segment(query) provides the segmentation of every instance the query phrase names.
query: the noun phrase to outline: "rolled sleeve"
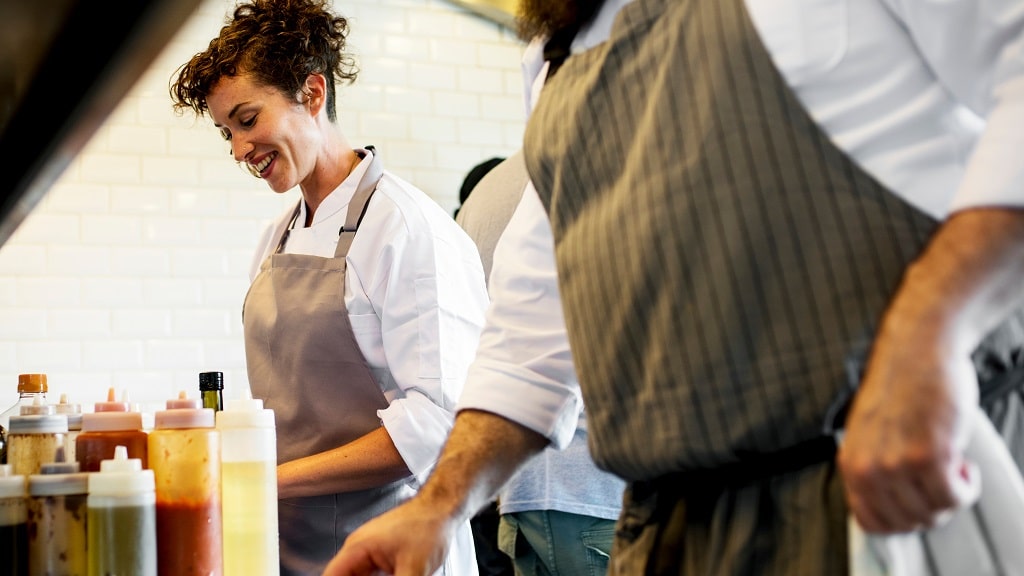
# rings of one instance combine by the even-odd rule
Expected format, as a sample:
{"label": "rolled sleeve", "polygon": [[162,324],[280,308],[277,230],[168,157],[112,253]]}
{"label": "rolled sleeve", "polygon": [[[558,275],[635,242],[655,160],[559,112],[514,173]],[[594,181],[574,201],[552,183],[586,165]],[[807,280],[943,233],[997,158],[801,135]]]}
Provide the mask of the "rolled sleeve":
{"label": "rolled sleeve", "polygon": [[439,407],[430,397],[416,391],[410,391],[407,396],[391,403],[388,407],[377,412],[378,416],[383,424],[410,471],[416,476],[421,478],[432,468],[453,425],[454,417],[452,411]]}

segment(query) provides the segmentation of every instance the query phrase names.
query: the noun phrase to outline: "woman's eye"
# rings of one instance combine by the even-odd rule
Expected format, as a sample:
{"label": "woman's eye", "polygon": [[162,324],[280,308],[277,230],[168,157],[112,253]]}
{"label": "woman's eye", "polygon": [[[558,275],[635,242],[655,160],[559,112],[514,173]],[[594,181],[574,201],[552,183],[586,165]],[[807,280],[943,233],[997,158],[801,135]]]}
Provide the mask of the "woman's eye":
{"label": "woman's eye", "polygon": [[256,116],[255,115],[250,118],[241,120],[241,125],[244,127],[250,127],[254,125],[256,120]]}
{"label": "woman's eye", "polygon": [[226,130],[221,130],[221,135],[224,140],[230,142],[232,138],[230,132]]}

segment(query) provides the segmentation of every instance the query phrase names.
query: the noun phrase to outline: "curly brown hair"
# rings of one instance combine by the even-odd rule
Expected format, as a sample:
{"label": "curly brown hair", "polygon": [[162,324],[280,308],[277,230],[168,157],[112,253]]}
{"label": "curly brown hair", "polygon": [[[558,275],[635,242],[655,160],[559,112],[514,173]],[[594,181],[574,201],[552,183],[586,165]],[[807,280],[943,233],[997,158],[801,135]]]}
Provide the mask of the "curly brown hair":
{"label": "curly brown hair", "polygon": [[328,0],[250,0],[238,5],[217,37],[212,40],[205,51],[198,53],[177,69],[170,91],[174,109],[179,114],[188,108],[201,117],[209,112],[207,98],[213,86],[224,76],[251,74],[259,83],[277,88],[288,98],[295,98],[309,74],[322,73],[327,81],[327,108],[329,121],[336,121],[335,96],[335,79],[351,84],[359,73],[354,58],[345,52],[346,40],[349,31],[348,20],[331,12]]}

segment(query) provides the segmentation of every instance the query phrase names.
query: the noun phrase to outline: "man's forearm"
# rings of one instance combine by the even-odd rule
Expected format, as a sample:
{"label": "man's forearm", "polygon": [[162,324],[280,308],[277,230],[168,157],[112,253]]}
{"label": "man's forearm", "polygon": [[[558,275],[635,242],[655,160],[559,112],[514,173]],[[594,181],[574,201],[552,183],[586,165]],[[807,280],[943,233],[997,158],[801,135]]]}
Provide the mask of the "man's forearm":
{"label": "man's forearm", "polygon": [[455,424],[435,469],[416,498],[443,511],[454,519],[468,519],[490,502],[521,465],[544,449],[548,442],[545,437],[508,419],[488,412],[476,410],[463,410],[457,415]]}
{"label": "man's forearm", "polygon": [[924,253],[908,270],[900,290],[887,315],[890,322],[901,316],[909,320],[927,325],[947,335],[952,352],[970,353],[995,326],[1024,301],[1024,209],[980,208],[962,211],[950,217],[941,227]]}

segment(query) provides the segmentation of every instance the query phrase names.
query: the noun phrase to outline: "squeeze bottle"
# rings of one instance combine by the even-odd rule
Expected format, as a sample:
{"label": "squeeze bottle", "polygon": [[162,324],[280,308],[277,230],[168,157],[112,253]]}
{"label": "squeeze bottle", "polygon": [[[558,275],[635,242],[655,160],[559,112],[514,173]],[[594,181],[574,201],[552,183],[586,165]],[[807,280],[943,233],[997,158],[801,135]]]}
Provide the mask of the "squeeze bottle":
{"label": "squeeze bottle", "polygon": [[220,436],[215,427],[214,409],[200,407],[199,399],[188,399],[182,391],[178,399],[166,401],[167,409],[155,412],[154,428],[149,434],[149,463],[156,480],[156,497],[158,557],[159,576],[219,576],[223,574],[220,454]]}
{"label": "squeeze bottle", "polygon": [[109,388],[107,402],[97,402],[94,406],[94,412],[82,414],[81,430],[75,441],[75,456],[82,472],[94,472],[99,470],[102,461],[113,458],[116,446],[124,446],[127,451],[127,457],[139,460],[143,469],[148,468],[148,435],[143,429],[142,413],[130,410],[126,391],[121,402],[115,401],[114,388]]}
{"label": "squeeze bottle", "polygon": [[262,400],[252,398],[247,389],[244,398],[227,398],[225,408],[216,414],[216,426],[221,435],[222,452],[221,461],[224,531],[223,536],[224,576],[279,576],[278,506],[276,465],[277,460],[274,410],[264,408]]}
{"label": "squeeze bottle", "polygon": [[87,521],[87,555],[89,576],[127,575],[138,576],[157,576],[156,522],[154,476],[152,470],[143,470],[140,459],[128,459],[126,446],[117,446],[112,459],[102,461],[99,471],[88,474]]}

